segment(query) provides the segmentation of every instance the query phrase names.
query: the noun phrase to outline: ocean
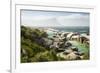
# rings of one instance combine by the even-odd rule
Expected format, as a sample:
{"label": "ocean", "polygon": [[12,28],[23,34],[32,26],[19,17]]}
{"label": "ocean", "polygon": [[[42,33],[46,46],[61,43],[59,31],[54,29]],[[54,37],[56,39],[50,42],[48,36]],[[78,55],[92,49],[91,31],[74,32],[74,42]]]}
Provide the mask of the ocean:
{"label": "ocean", "polygon": [[76,32],[81,34],[82,33],[90,34],[89,33],[89,27],[87,26],[82,27],[81,25],[80,27],[78,26],[76,27],[52,27],[52,29],[58,30],[60,32]]}

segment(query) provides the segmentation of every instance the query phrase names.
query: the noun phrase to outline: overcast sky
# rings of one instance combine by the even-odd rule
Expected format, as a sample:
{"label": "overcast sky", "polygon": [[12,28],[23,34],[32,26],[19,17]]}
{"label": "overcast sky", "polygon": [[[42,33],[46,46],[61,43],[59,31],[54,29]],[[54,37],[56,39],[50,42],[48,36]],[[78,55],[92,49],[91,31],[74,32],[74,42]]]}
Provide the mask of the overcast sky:
{"label": "overcast sky", "polygon": [[89,26],[89,13],[85,13],[75,12],[64,12],[58,11],[60,12],[48,11],[39,11],[25,10],[21,10],[21,25],[34,26],[48,27],[61,26]]}

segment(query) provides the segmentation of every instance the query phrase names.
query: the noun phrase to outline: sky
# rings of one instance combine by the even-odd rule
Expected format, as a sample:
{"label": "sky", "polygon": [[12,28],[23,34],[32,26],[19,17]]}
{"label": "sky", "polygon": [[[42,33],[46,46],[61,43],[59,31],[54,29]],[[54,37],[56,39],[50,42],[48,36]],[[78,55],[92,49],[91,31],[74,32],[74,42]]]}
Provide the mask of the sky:
{"label": "sky", "polygon": [[34,10],[21,10],[21,25],[32,26],[47,27],[54,27],[61,26],[59,27],[64,26],[89,26],[89,13],[77,12],[71,12],[57,11],[42,11],[36,10],[38,11]]}

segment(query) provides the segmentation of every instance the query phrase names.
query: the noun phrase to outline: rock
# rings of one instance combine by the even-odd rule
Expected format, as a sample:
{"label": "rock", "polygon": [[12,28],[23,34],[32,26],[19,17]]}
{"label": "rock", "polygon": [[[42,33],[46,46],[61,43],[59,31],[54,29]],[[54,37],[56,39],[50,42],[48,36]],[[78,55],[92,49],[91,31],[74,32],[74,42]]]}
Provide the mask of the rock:
{"label": "rock", "polygon": [[55,46],[54,45],[50,45],[50,48],[55,48]]}
{"label": "rock", "polygon": [[76,55],[80,55],[79,52],[75,51],[73,51]]}
{"label": "rock", "polygon": [[78,58],[78,54],[77,56],[74,52],[69,53],[71,54],[66,55],[66,59],[69,60],[76,60]]}
{"label": "rock", "polygon": [[49,46],[53,44],[53,40],[47,39],[48,38],[43,38],[45,42],[45,46],[51,47]]}
{"label": "rock", "polygon": [[74,47],[72,47],[70,48],[74,51],[77,51],[78,53],[78,48]]}
{"label": "rock", "polygon": [[69,47],[73,45],[69,42],[65,42],[64,46],[65,44],[65,47]]}
{"label": "rock", "polygon": [[85,54],[83,52],[79,52],[80,56],[83,56]]}
{"label": "rock", "polygon": [[21,51],[23,55],[27,55],[28,54],[26,50],[24,49],[21,50]]}
{"label": "rock", "polygon": [[70,53],[74,51],[70,48],[67,49],[63,52]]}
{"label": "rock", "polygon": [[80,59],[83,59],[84,57],[85,56],[80,56]]}
{"label": "rock", "polygon": [[64,49],[60,48],[56,48],[56,51],[57,53],[65,51]]}
{"label": "rock", "polygon": [[68,55],[70,53],[66,52],[63,52],[64,55]]}

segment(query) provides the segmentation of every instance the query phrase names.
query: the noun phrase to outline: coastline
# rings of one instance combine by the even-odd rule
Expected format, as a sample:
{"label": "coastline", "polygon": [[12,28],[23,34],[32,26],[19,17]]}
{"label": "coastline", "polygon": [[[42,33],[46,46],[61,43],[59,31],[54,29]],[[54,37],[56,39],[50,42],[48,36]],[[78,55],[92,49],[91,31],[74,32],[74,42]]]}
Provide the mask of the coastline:
{"label": "coastline", "polygon": [[[42,57],[41,55],[45,56],[43,55],[45,54],[52,54],[50,53],[51,51],[53,56],[54,54],[54,58],[55,56],[57,57],[53,60],[53,59],[51,60],[50,58],[50,61],[54,61],[57,59],[56,61],[68,60],[88,60],[90,56],[89,55],[89,45],[90,43],[89,34],[85,33],[73,32],[61,31],[51,28],[46,28],[36,27],[38,28],[32,27],[28,27],[24,26],[26,27],[22,26],[26,29],[28,29],[27,34],[28,35],[27,38],[31,40],[29,41],[34,41],[30,43],[34,45],[33,47],[32,45],[32,48],[38,49],[34,47],[36,47],[36,44],[38,48],[40,48],[41,52],[43,47],[46,51],[44,52],[39,53],[40,51],[37,52],[37,54],[33,54],[36,55],[36,58],[34,58],[32,56],[32,62],[36,60],[34,59],[37,59],[38,55],[38,54]],[[25,48],[26,48],[24,44],[21,45],[24,45],[23,50],[24,48],[23,53],[27,52]],[[26,39],[24,40],[22,41],[24,42],[26,40],[28,40]],[[24,30],[24,34],[25,32],[27,30]],[[31,53],[35,53],[33,52],[31,51]],[[42,58],[45,59],[45,58],[46,57]],[[29,34],[30,32],[30,36]],[[41,46],[41,48],[39,47]],[[27,44],[27,41],[26,42]]]}

